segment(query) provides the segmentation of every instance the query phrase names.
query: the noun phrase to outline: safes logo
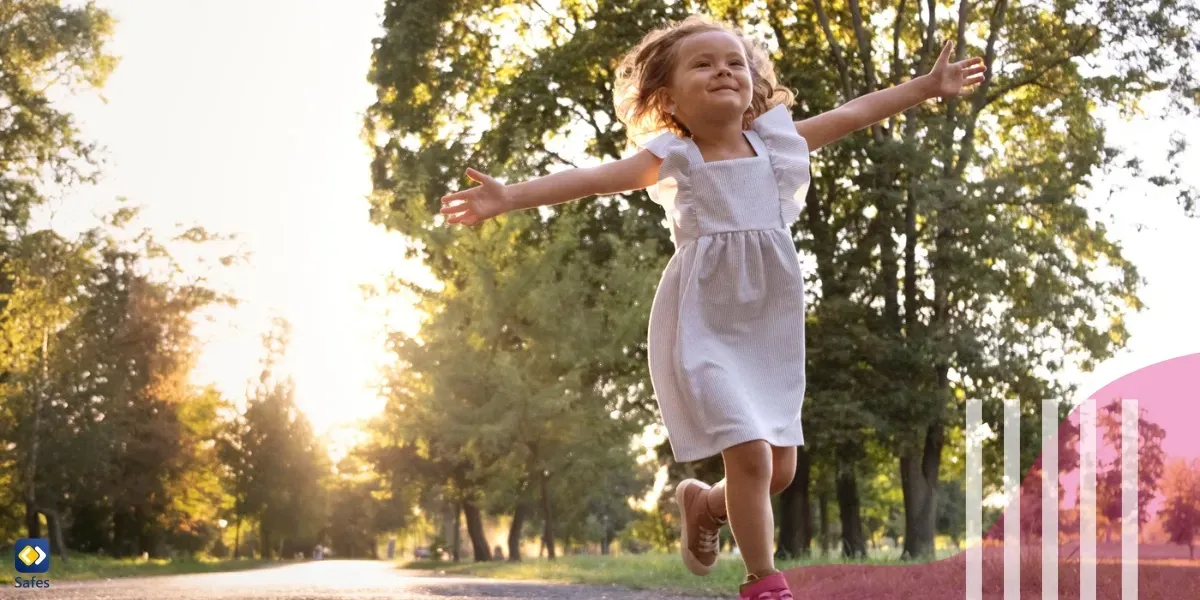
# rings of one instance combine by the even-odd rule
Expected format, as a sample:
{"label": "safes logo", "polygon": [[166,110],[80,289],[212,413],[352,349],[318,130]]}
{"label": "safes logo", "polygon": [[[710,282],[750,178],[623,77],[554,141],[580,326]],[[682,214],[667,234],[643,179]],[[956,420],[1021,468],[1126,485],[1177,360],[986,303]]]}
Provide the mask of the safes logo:
{"label": "safes logo", "polygon": [[46,573],[50,567],[49,542],[44,538],[26,539],[20,539],[14,547],[15,559],[14,564],[17,573]]}

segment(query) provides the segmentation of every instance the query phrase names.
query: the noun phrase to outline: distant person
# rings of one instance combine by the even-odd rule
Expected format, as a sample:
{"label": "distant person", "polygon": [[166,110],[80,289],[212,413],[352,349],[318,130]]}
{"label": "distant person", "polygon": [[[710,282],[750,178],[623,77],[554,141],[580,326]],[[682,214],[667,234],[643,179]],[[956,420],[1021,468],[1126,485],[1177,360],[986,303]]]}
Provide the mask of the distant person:
{"label": "distant person", "polygon": [[681,555],[686,566],[696,575],[708,575],[717,558],[720,528],[729,521],[747,570],[739,598],[750,600],[793,600],[786,579],[773,565],[773,517],[769,497],[788,486],[796,469],[796,446],[805,443],[800,418],[806,382],[804,277],[790,228],[801,212],[810,183],[810,152],[935,97],[959,96],[965,86],[982,81],[984,68],[980,57],[949,64],[951,44],[946,43],[931,72],[892,88],[873,92],[824,114],[797,122],[792,120],[793,92],[779,85],[772,61],[764,50],[733,26],[694,16],[648,33],[622,60],[614,87],[617,113],[631,142],[642,150],[627,158],[588,168],[573,168],[524,182],[507,185],[473,169],[465,171],[478,185],[441,198],[449,223],[472,226],[506,212],[559,204],[581,198],[644,189],[665,209],[676,250],[660,281],[649,316],[648,369],[676,462],[690,462],[722,454],[726,477],[712,487],[689,478],[675,488],[682,515]]}

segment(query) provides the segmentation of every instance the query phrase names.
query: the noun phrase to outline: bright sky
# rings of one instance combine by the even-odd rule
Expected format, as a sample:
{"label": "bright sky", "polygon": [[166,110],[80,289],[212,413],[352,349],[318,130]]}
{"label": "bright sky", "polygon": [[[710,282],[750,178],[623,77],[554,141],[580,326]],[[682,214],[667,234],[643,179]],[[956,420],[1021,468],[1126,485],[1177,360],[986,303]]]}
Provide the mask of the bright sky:
{"label": "bright sky", "polygon": [[[241,396],[246,380],[257,374],[261,336],[273,315],[285,316],[295,325],[289,366],[298,383],[298,402],[320,432],[343,427],[380,409],[374,384],[385,321],[411,329],[417,321],[409,306],[394,302],[390,318],[381,306],[364,303],[358,287],[396,271],[409,278],[419,271],[404,262],[400,238],[368,223],[366,196],[370,189],[367,150],[360,139],[363,112],[375,97],[365,78],[384,0],[220,0],[159,2],[99,0],[119,20],[111,49],[123,59],[104,91],[107,105],[85,95],[66,101],[84,124],[85,134],[108,148],[105,182],[54,203],[53,226],[68,232],[86,227],[120,195],[146,207],[146,224],[158,227],[196,223],[218,232],[240,234],[254,260],[227,280],[245,304],[201,332],[207,344],[196,381],[215,381],[231,398]],[[1111,209],[1118,219],[1109,227],[1150,282],[1141,295],[1150,308],[1131,319],[1133,348],[1173,346],[1191,350],[1200,333],[1195,306],[1199,294],[1200,221],[1184,219],[1172,198],[1155,196],[1149,185],[1134,185]],[[1200,130],[1198,122],[1111,124],[1115,143],[1136,144],[1150,166],[1162,163],[1171,129]],[[1200,164],[1194,149],[1183,163]],[[1135,223],[1148,227],[1138,234]]]}
{"label": "bright sky", "polygon": [[[373,39],[379,30],[381,0],[302,1],[286,0],[163,2],[104,0],[97,3],[119,19],[111,48],[122,60],[103,91],[107,105],[90,95],[69,99],[68,106],[82,120],[86,135],[106,146],[109,163],[103,183],[54,203],[54,226],[68,231],[94,225],[93,213],[105,213],[117,195],[144,206],[145,224],[168,229],[175,223],[200,224],[213,231],[238,234],[252,261],[223,280],[244,302],[237,310],[218,313],[218,322],[199,331],[207,343],[197,374],[197,382],[215,381],[232,399],[242,397],[246,380],[257,375],[262,350],[259,340],[275,314],[288,318],[295,328],[287,367],[297,382],[297,401],[320,432],[351,423],[380,409],[373,378],[383,354],[384,307],[364,302],[358,285],[379,282],[390,271],[406,272],[401,238],[369,223],[366,196],[370,190],[368,150],[359,139],[363,113],[375,97],[366,79]],[[390,322],[406,327],[416,325],[410,307],[402,307]]]}

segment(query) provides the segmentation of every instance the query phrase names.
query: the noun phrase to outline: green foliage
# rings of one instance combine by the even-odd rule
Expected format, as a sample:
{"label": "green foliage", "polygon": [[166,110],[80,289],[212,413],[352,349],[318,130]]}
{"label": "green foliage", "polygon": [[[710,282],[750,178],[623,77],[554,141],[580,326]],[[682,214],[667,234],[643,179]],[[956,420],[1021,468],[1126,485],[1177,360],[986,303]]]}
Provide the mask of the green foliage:
{"label": "green foliage", "polygon": [[111,15],[91,4],[68,6],[57,0],[11,0],[0,7],[0,99],[0,250],[5,249],[11,236],[28,222],[31,208],[44,202],[43,182],[68,185],[95,180],[97,162],[94,145],[83,140],[71,115],[56,109],[50,93],[64,91],[75,92],[101,87],[117,63],[106,48],[114,26]]}
{"label": "green foliage", "polygon": [[320,542],[327,516],[327,492],[332,474],[326,451],[313,433],[310,423],[295,405],[295,386],[291,378],[278,378],[273,370],[287,350],[290,338],[290,323],[276,318],[273,329],[263,337],[263,369],[257,386],[250,390],[244,412],[234,419],[227,430],[220,452],[227,468],[226,481],[232,480],[235,499],[235,518],[249,516],[259,524],[260,555],[266,558],[276,556],[282,548],[298,547],[308,550]]}
{"label": "green foliage", "polygon": [[122,555],[144,552],[159,555],[169,546],[185,553],[198,553],[215,539],[217,511],[226,496],[215,476],[216,458],[211,449],[216,433],[213,423],[222,400],[213,390],[196,390],[188,380],[199,348],[191,330],[196,312],[227,299],[212,289],[182,279],[178,272],[160,267],[171,262],[171,254],[148,232],[126,231],[135,212],[125,208],[102,226],[86,232],[77,240],[67,240],[49,230],[23,235],[5,263],[5,275],[12,285],[4,300],[0,323],[4,341],[5,400],[0,438],[14,450],[6,471],[26,504],[60,514],[67,544],[76,549]]}
{"label": "green foliage", "polygon": [[464,240],[454,248],[462,283],[446,285],[439,293],[419,289],[427,318],[417,339],[394,333],[392,342],[398,363],[388,372],[390,401],[376,426],[372,454],[378,471],[387,475],[395,499],[412,502],[432,494],[454,502],[484,498],[492,509],[512,509],[517,503],[548,496],[563,534],[577,539],[595,536],[597,523],[618,528],[629,515],[621,500],[644,486],[636,474],[629,438],[645,421],[644,394],[628,376],[640,359],[629,349],[643,337],[648,304],[643,299],[652,286],[651,272],[629,267],[647,258],[643,246],[610,241],[616,252],[606,265],[593,264],[579,242],[580,218],[565,217],[554,222],[547,244],[513,243],[533,222],[529,215],[515,214],[481,228],[477,237]]}

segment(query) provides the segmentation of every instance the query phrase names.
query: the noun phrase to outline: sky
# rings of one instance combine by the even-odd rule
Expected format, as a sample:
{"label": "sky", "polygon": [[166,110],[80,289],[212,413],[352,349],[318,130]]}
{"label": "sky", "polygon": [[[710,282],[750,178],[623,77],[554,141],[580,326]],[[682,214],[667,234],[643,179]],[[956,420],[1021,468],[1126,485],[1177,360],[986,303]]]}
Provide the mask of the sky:
{"label": "sky", "polygon": [[[376,413],[382,405],[375,388],[377,367],[385,360],[382,335],[387,325],[414,331],[419,316],[400,299],[386,304],[364,301],[359,285],[380,282],[388,274],[429,282],[420,266],[404,259],[402,238],[368,222],[369,150],[360,139],[363,112],[374,101],[374,90],[366,80],[373,40],[380,31],[382,0],[286,0],[162,2],[99,0],[118,20],[110,50],[122,59],[103,91],[104,102],[91,93],[63,99],[64,107],[77,115],[85,135],[103,145],[108,162],[102,182],[53,202],[42,219],[59,230],[74,231],[91,227],[118,195],[144,207],[144,224],[157,228],[196,223],[216,232],[238,234],[253,259],[218,281],[233,288],[243,303],[199,330],[205,346],[195,381],[216,383],[228,396],[238,398],[258,371],[259,338],[275,315],[293,323],[293,343],[285,367],[296,379],[298,404],[321,433],[338,432],[343,441],[355,422]],[[1129,187],[1104,209],[1112,214],[1110,231],[1149,282],[1140,294],[1148,309],[1129,318],[1131,352],[1172,347],[1194,352],[1200,339],[1196,299],[1200,294],[1200,219],[1185,219],[1175,201],[1142,182],[1108,180],[1098,187],[1122,182]],[[1162,164],[1172,130],[1190,131],[1192,144],[1200,141],[1198,121],[1144,119],[1127,123],[1107,116],[1112,142],[1135,148],[1150,168]],[[1183,163],[1200,164],[1194,148]]]}
{"label": "sky", "polygon": [[105,102],[90,93],[63,100],[81,122],[86,137],[104,145],[105,177],[99,185],[77,191],[51,204],[50,224],[74,232],[97,224],[94,215],[109,211],[118,195],[143,208],[143,225],[169,231],[175,223],[199,224],[217,233],[236,233],[252,259],[213,281],[233,291],[243,301],[237,309],[215,312],[216,321],[197,330],[206,345],[195,377],[198,383],[215,382],[231,398],[243,397],[247,379],[258,375],[261,340],[273,316],[283,316],[293,324],[292,345],[284,368],[296,379],[298,404],[322,433],[372,415],[382,406],[375,388],[376,367],[385,359],[382,334],[387,323],[411,330],[417,322],[411,306],[365,303],[359,284],[380,283],[389,272],[420,279],[420,269],[404,260],[402,238],[368,222],[369,150],[360,140],[363,113],[374,100],[374,89],[366,80],[373,40],[380,30],[381,0],[300,1],[290,0],[163,2],[104,0],[97,3],[118,19],[110,50],[122,60],[102,91]]}

